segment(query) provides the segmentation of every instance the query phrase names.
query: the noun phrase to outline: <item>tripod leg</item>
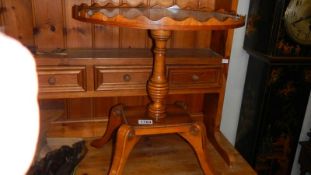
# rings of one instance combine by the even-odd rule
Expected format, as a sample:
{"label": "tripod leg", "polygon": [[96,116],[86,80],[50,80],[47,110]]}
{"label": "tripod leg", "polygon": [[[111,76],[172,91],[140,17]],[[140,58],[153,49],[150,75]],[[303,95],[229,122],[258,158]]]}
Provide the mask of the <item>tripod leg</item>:
{"label": "tripod leg", "polygon": [[109,117],[109,121],[108,122],[107,128],[103,136],[102,137],[91,142],[91,145],[96,148],[100,148],[109,141],[112,137],[112,136],[115,132],[121,125],[123,121],[122,115],[124,107],[122,104],[120,105],[114,106],[111,110]]}
{"label": "tripod leg", "polygon": [[213,175],[212,170],[211,172],[211,167],[209,164],[207,159],[205,150],[206,146],[206,135],[205,128],[203,124],[204,123],[195,123],[191,126],[190,127],[188,132],[177,133],[180,135],[186,140],[188,141],[195,151],[201,166],[205,175]]}
{"label": "tripod leg", "polygon": [[110,167],[109,175],[122,175],[123,170],[128,156],[135,145],[139,140],[141,136],[139,136],[135,135],[135,131],[129,126],[124,124],[119,129],[117,134],[117,138],[115,151],[111,168]]}

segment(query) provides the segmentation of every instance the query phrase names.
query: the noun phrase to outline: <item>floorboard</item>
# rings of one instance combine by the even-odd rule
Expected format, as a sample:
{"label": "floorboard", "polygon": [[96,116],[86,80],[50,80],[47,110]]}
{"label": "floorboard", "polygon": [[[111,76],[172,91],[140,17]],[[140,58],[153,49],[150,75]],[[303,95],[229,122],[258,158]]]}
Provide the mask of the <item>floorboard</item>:
{"label": "floorboard", "polygon": [[[201,175],[203,174],[194,152],[188,143],[178,136],[176,135],[158,135],[156,136],[146,136],[141,139],[134,148],[129,157],[124,170],[124,175],[142,174],[155,175]],[[112,141],[108,142],[103,148],[97,149],[90,146],[88,140],[87,144],[88,152],[84,159],[80,163],[76,170],[75,175],[96,175],[107,174],[110,166],[112,153]]]}

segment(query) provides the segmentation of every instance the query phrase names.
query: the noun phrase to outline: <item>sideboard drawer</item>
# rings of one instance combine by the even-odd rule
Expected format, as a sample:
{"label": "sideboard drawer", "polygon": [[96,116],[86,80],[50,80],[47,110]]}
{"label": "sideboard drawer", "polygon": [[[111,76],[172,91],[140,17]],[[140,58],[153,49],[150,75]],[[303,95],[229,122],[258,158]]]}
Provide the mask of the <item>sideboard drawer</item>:
{"label": "sideboard drawer", "polygon": [[39,88],[39,92],[77,92],[86,91],[86,72],[85,67],[81,66],[39,66],[37,69],[38,74]]}
{"label": "sideboard drawer", "polygon": [[220,78],[221,74],[221,66],[217,67],[203,66],[170,66],[168,69],[168,77],[169,85],[171,89],[183,89],[192,88],[190,89],[197,88],[204,88],[219,87],[221,84]]}
{"label": "sideboard drawer", "polygon": [[138,89],[145,89],[147,81],[151,73],[151,67],[149,66],[95,66],[95,90],[98,91],[108,90],[133,89],[137,90]]}

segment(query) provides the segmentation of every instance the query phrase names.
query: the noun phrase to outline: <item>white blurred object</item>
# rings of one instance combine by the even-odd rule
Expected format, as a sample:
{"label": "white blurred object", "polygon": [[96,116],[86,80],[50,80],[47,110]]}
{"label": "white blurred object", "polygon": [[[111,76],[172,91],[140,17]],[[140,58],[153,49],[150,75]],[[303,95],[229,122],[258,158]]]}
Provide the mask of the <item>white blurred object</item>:
{"label": "white blurred object", "polygon": [[0,169],[1,174],[7,174],[18,175],[25,174],[31,164],[36,148],[39,130],[39,114],[37,98],[38,86],[35,61],[31,53],[22,45],[19,42],[0,33],[0,58],[1,62],[0,75],[0,136],[1,140],[0,151],[0,162],[1,166]]}

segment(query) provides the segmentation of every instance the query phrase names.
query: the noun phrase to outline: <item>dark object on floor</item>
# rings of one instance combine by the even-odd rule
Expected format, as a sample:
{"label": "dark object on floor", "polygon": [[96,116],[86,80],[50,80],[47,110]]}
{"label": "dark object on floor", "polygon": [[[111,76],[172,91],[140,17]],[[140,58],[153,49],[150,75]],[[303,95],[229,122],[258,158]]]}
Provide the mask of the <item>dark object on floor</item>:
{"label": "dark object on floor", "polygon": [[63,146],[60,148],[56,150],[50,152],[42,159],[37,162],[32,166],[27,174],[28,175],[72,175],[77,164],[82,160],[85,155],[87,151],[85,144],[85,141],[82,141],[75,143],[72,147],[68,146]]}

